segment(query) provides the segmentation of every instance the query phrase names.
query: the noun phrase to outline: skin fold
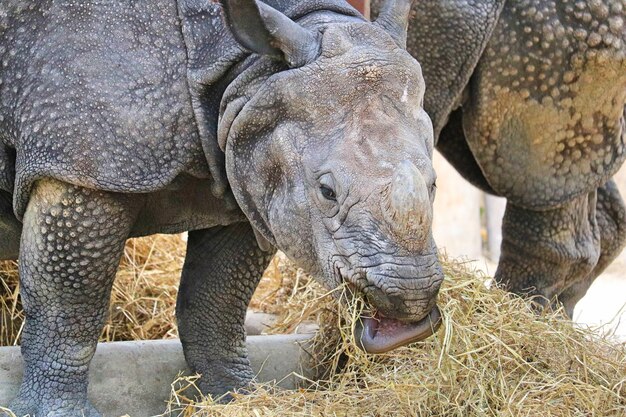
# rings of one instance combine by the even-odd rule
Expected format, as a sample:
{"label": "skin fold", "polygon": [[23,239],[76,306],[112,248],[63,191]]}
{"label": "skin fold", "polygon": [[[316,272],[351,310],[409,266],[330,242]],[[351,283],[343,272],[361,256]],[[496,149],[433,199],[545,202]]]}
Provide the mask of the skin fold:
{"label": "skin fold", "polygon": [[249,299],[274,251],[278,248],[330,289],[348,282],[384,320],[385,339],[374,339],[375,345],[389,348],[409,341],[405,335],[426,337],[435,330],[424,321],[434,315],[436,296],[443,277],[431,231],[435,175],[432,167],[433,125],[423,108],[424,82],[419,64],[405,50],[409,1],[389,1],[379,23],[368,22],[343,0],[292,1],[272,0],[265,4],[238,0],[220,3],[190,0],[74,2],[7,0],[0,5],[0,257],[13,260],[19,252],[21,287],[26,320],[21,347],[26,370],[18,396],[9,406],[18,416],[99,416],[87,397],[88,369],[104,322],[113,279],[127,237],[190,231],[177,306],[177,318],[185,356],[192,370],[202,374],[199,385],[203,392],[217,396],[246,386],[254,376],[245,352],[244,316]]}

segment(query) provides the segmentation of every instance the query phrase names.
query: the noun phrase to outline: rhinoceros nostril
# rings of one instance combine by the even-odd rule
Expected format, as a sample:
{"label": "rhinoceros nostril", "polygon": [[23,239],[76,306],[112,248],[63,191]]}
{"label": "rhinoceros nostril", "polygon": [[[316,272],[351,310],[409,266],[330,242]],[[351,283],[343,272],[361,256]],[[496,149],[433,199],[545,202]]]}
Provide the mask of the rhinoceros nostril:
{"label": "rhinoceros nostril", "polygon": [[393,314],[394,311],[398,310],[389,297],[382,289],[371,286],[369,286],[364,289],[364,293],[367,304],[371,306],[382,313],[387,314]]}
{"label": "rhinoceros nostril", "polygon": [[345,285],[351,292],[356,293],[356,285],[348,279],[347,275],[342,271],[343,266],[335,264],[334,268],[334,272],[337,280],[337,282],[341,287],[341,285]]}
{"label": "rhinoceros nostril", "polygon": [[346,280],[345,285],[346,287],[351,294],[356,295],[359,293],[358,287],[354,283],[347,281]]}

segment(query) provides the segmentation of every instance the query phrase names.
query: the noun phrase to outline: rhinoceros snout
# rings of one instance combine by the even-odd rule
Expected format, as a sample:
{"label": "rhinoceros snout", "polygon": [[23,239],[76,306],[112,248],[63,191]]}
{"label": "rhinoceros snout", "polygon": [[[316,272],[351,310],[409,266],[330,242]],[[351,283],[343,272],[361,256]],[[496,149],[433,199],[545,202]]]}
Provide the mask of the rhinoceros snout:
{"label": "rhinoceros snout", "polygon": [[[441,281],[440,277],[433,277],[428,279],[424,279],[423,285],[424,289],[418,289],[400,288],[400,283],[385,277],[385,282],[379,287],[371,285],[364,288],[363,292],[368,303],[386,316],[399,320],[412,321],[418,321],[425,317],[432,309],[436,303],[436,298]],[[423,280],[415,278],[403,279],[406,281],[413,280]]]}
{"label": "rhinoceros snout", "polygon": [[376,265],[371,267],[367,266],[343,268],[338,272],[340,279],[361,293],[372,308],[388,317],[400,320],[414,321],[421,320],[433,309],[436,303],[436,298],[443,279],[443,272],[435,254],[422,257],[419,262],[409,262],[405,259],[389,259],[388,262],[382,261],[377,261]]}
{"label": "rhinoceros snout", "polygon": [[359,322],[355,328],[355,337],[359,346],[364,350],[370,353],[382,353],[413,342],[425,339],[437,331],[442,321],[441,314],[436,304],[436,297],[443,278],[441,271],[438,264],[424,272],[431,275],[421,278],[392,278],[383,275],[381,271],[370,273],[364,281],[369,282],[361,289],[367,301],[372,308],[368,313],[362,315]]}

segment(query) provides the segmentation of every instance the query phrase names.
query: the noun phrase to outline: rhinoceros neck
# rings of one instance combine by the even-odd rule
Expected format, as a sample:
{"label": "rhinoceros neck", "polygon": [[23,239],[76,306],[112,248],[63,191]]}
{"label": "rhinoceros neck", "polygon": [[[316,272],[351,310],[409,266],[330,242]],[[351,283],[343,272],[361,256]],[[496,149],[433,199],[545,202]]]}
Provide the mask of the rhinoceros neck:
{"label": "rhinoceros neck", "polygon": [[[218,143],[218,124],[224,108],[222,104],[224,94],[230,84],[236,80],[240,83],[254,83],[259,77],[270,76],[272,72],[287,69],[280,66],[269,66],[266,74],[248,75],[259,56],[252,56],[237,43],[225,25],[221,12],[221,6],[216,3],[187,0],[178,0],[178,6],[184,40],[187,50],[187,74],[191,98],[202,146],[215,182],[214,193],[219,195],[227,191],[228,185],[225,171],[224,154]],[[361,19],[360,14],[343,0],[269,0],[265,2],[306,27],[312,28],[333,22]]]}

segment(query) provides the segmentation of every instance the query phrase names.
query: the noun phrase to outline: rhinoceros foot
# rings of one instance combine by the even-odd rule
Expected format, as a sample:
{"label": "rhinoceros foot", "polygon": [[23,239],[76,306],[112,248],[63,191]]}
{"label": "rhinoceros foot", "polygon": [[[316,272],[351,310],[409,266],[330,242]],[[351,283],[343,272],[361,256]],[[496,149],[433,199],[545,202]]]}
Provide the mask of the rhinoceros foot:
{"label": "rhinoceros foot", "polygon": [[101,417],[101,415],[91,403],[87,399],[73,401],[63,400],[56,398],[34,400],[23,396],[19,396],[10,404],[9,408],[17,417],[25,416],[50,417],[54,416],[73,417]]}

